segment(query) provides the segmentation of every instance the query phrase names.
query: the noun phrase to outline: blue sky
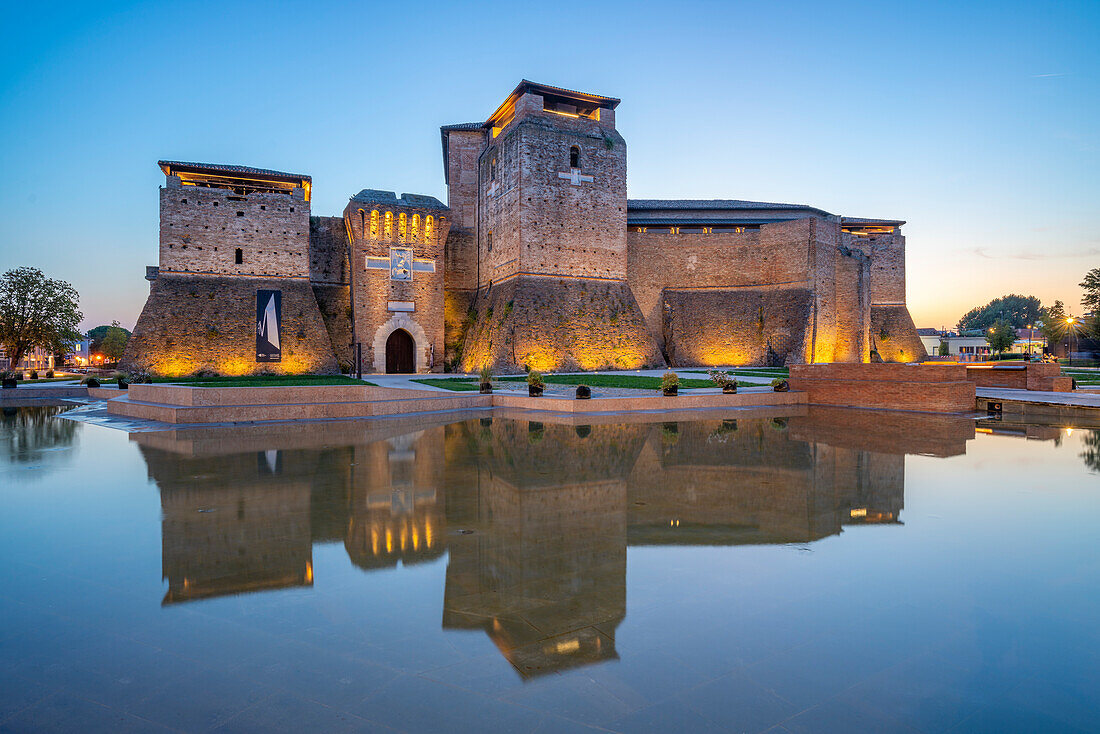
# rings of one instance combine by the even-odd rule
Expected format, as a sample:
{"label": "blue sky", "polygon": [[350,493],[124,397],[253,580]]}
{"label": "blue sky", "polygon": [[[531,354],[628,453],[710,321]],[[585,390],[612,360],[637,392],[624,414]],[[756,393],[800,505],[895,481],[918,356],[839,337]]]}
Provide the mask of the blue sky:
{"label": "blue sky", "polygon": [[485,119],[521,78],[622,98],[616,121],[628,144],[630,197],[746,198],[811,204],[839,214],[907,219],[909,304],[918,326],[952,325],[965,310],[1010,291],[1063,300],[1079,314],[1080,279],[1100,263],[1100,3],[525,3],[180,3],[27,3],[5,9],[0,52],[0,269],[31,264],[78,287],[88,327],[115,319],[132,327],[148,293],[143,266],[157,262],[159,158],[253,165],[310,174],[314,180],[314,214],[339,215],[350,195],[365,187],[445,196],[438,126]]}

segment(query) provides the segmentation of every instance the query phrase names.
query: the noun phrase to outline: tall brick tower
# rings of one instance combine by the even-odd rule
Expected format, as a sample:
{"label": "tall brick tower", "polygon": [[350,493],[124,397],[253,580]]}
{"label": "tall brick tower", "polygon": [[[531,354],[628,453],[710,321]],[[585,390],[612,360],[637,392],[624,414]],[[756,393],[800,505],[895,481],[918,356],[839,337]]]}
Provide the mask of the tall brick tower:
{"label": "tall brick tower", "polygon": [[458,368],[469,372],[489,363],[499,370],[633,368],[664,363],[627,283],[626,200],[626,142],[614,127],[617,99],[546,86],[523,80],[482,126],[455,125],[442,128],[450,204],[456,223],[471,222],[473,232],[458,230],[448,245],[448,263],[476,287],[456,358]]}

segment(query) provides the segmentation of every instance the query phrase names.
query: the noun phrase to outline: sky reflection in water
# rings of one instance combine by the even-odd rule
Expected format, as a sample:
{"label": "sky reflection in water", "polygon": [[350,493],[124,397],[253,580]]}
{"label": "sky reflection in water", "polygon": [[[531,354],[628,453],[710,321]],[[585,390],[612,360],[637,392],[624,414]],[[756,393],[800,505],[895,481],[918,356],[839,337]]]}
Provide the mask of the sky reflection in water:
{"label": "sky reflection in water", "polygon": [[792,416],[585,425],[479,416],[449,424],[422,419],[127,434],[53,417],[56,408],[5,410],[0,431],[0,496],[3,506],[0,660],[0,728],[245,730],[370,729],[372,723],[407,730],[581,730],[584,724],[625,731],[720,730],[949,729],[1089,730],[1100,717],[1093,693],[1100,682],[1100,579],[1095,542],[1100,505],[1100,432],[936,416],[819,409]]}

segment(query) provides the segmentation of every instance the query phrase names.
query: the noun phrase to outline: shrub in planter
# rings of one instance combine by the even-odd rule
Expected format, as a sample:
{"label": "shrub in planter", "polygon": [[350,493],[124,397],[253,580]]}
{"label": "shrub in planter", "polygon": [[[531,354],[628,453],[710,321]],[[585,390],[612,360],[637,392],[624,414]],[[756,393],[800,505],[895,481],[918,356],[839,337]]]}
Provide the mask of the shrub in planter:
{"label": "shrub in planter", "polygon": [[126,374],[120,374],[117,378],[117,386],[119,390],[128,390],[129,384]]}
{"label": "shrub in planter", "polygon": [[661,386],[662,391],[665,396],[674,396],[678,394],[678,388],[679,378],[673,371],[667,371],[662,375]]}
{"label": "shrub in planter", "polygon": [[531,370],[528,374],[526,379],[529,390],[529,396],[534,397],[542,396],[545,385],[544,377],[537,370]]}
{"label": "shrub in planter", "polygon": [[728,372],[716,370],[708,370],[707,374],[717,387],[721,388],[724,394],[736,394],[737,390],[737,382],[735,377],[731,376]]}
{"label": "shrub in planter", "polygon": [[576,393],[576,399],[591,399],[591,391],[589,387],[583,384],[577,386]]}
{"label": "shrub in planter", "polygon": [[87,387],[92,388],[96,388],[100,387],[100,381],[94,376],[89,375],[82,379],[82,383]]}
{"label": "shrub in planter", "polygon": [[40,379],[39,378],[39,373],[35,370],[31,370],[29,374],[29,378],[27,379],[34,380]]}
{"label": "shrub in planter", "polygon": [[481,394],[488,394],[492,393],[492,384],[491,386],[492,374],[491,367],[487,364],[482,367],[479,373],[479,390]]}
{"label": "shrub in planter", "polygon": [[775,392],[784,392],[789,391],[789,384],[787,380],[781,378],[777,378],[772,380],[770,384]]}
{"label": "shrub in planter", "polygon": [[17,387],[17,378],[14,372],[7,371],[7,372],[0,373],[0,380],[2,380],[2,389],[13,389]]}
{"label": "shrub in planter", "polygon": [[136,371],[129,373],[128,380],[130,384],[150,384],[152,381],[152,377],[148,372],[142,371]]}
{"label": "shrub in planter", "polygon": [[47,379],[51,379],[55,377],[55,373],[54,370],[50,369],[45,372],[45,376]]}

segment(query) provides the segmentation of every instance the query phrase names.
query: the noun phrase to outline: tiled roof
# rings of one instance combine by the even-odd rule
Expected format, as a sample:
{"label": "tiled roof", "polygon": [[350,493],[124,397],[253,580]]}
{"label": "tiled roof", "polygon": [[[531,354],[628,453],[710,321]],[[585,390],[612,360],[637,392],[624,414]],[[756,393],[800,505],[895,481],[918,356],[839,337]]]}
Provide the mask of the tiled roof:
{"label": "tiled roof", "polygon": [[628,209],[663,210],[717,210],[758,209],[781,209],[804,210],[820,212],[821,210],[802,204],[776,203],[742,200],[711,199],[686,199],[666,200],[644,199],[631,199],[627,201]]}
{"label": "tiled roof", "polygon": [[632,216],[628,213],[627,225],[636,226],[666,226],[725,225],[729,226],[748,225],[756,225],[790,221],[798,218],[796,217],[778,218],[774,217],[752,218],[708,217],[693,217],[687,218]]}
{"label": "tiled roof", "polygon": [[175,161],[159,160],[158,164],[167,175],[171,169],[179,169],[188,172],[196,172],[200,171],[215,174],[221,174],[231,176],[250,176],[267,178],[294,179],[311,181],[311,177],[307,175],[243,166]]}
{"label": "tiled roof", "polygon": [[482,127],[483,123],[479,122],[469,122],[467,123],[459,123],[441,126],[441,131],[462,131],[477,130]]}
{"label": "tiled roof", "polygon": [[447,211],[448,207],[434,197],[425,195],[403,193],[399,199],[393,191],[365,189],[352,196],[350,200],[357,203],[374,204],[384,206],[432,209]]}
{"label": "tiled roof", "polygon": [[906,223],[902,220],[878,219],[866,218],[842,217],[842,224],[849,225],[886,225],[899,226]]}

